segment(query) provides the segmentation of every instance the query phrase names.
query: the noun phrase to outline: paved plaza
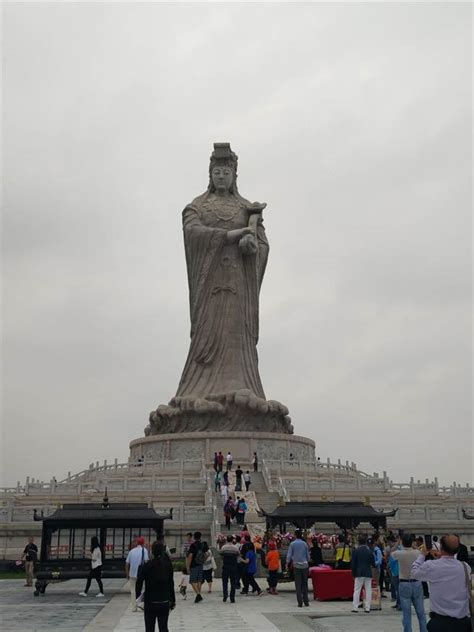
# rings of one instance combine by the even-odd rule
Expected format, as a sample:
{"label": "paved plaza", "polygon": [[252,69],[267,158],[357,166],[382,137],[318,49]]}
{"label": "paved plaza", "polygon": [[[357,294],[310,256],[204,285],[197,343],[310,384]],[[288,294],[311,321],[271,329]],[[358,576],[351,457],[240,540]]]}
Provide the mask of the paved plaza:
{"label": "paved plaza", "polygon": [[[200,604],[194,604],[191,594],[185,601],[177,594],[177,606],[170,616],[170,632],[299,632],[401,632],[401,614],[391,609],[391,600],[383,600],[383,611],[351,614],[351,602],[320,602],[310,601],[310,608],[297,608],[293,583],[282,585],[278,596],[238,596],[235,604],[222,602],[219,579],[214,587],[218,589],[209,596],[204,590],[204,601]],[[76,580],[49,585],[44,596],[34,597],[32,590],[24,588],[22,580],[0,580],[0,627],[3,632],[31,632],[35,631],[68,632],[144,632],[143,613],[132,613],[129,604],[129,595],[123,588],[125,584],[124,580],[105,580],[106,599],[96,599],[94,584],[87,598],[81,598],[77,593],[84,588],[84,581]],[[413,629],[418,630],[417,622],[413,619]],[[260,578],[259,582],[263,588],[264,580]],[[429,604],[425,601],[427,612]]]}

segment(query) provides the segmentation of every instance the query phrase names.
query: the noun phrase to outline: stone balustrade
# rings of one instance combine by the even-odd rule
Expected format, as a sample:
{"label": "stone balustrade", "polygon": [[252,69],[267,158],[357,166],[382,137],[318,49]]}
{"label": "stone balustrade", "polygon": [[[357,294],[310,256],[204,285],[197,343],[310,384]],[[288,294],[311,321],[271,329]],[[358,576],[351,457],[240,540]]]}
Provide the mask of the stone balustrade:
{"label": "stone balustrade", "polygon": [[308,491],[374,491],[378,490],[386,492],[394,496],[399,495],[421,497],[440,496],[470,500],[474,499],[474,488],[468,484],[462,486],[455,482],[449,486],[440,486],[436,477],[433,481],[415,481],[412,477],[408,483],[395,483],[389,479],[385,471],[381,475],[375,472],[371,475],[356,469],[356,464],[347,462],[344,464],[340,462],[305,461],[284,459],[263,461],[265,470],[269,473],[270,487],[280,477],[288,493]]}
{"label": "stone balustrade", "polygon": [[[18,495],[76,495],[89,491],[104,491],[106,485],[109,490],[119,491],[138,490],[157,490],[166,489],[168,484],[158,482],[160,478],[172,477],[180,481],[178,489],[187,489],[198,488],[203,482],[203,476],[204,464],[202,459],[176,460],[168,460],[162,459],[158,461],[145,460],[139,463],[118,463],[116,459],[113,464],[91,464],[88,469],[73,475],[69,473],[65,479],[58,481],[54,478],[48,482],[41,481],[28,477],[23,486],[18,482],[16,487],[0,487],[0,498]],[[137,483],[140,479],[151,482]]]}

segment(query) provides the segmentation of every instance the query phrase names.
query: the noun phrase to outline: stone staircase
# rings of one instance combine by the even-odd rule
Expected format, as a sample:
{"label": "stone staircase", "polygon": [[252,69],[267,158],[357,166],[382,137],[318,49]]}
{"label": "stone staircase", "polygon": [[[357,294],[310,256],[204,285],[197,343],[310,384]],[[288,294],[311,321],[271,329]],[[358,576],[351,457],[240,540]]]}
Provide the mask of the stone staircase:
{"label": "stone staircase", "polygon": [[[230,494],[234,500],[238,496],[242,497],[246,500],[249,510],[246,515],[246,524],[251,524],[258,528],[260,524],[259,531],[264,530],[265,519],[259,516],[255,510],[256,508],[271,512],[278,504],[279,497],[277,492],[269,492],[261,472],[251,472],[251,484],[249,492],[235,492],[235,474],[233,470],[229,475],[230,487]],[[234,521],[231,522],[230,530],[226,527],[223,515],[223,509],[220,493],[213,491],[213,501],[218,509],[220,526],[220,532],[225,535],[230,534],[232,535],[240,533],[242,527]],[[251,468],[241,466],[244,471]],[[215,471],[209,473],[213,477]]]}
{"label": "stone staircase", "polygon": [[269,492],[266,485],[261,472],[251,472],[251,483],[250,490],[256,494],[257,502],[260,509],[269,512],[273,511],[277,507],[279,499],[278,493],[274,492]]}

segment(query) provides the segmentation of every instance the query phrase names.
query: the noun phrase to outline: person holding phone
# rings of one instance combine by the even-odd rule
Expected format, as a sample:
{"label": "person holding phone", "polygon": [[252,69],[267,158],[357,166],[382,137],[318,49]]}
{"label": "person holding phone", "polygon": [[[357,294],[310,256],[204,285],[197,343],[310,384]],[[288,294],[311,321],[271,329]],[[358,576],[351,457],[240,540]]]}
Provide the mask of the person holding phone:
{"label": "person holding phone", "polygon": [[154,632],[157,620],[159,632],[169,632],[168,621],[170,611],[174,609],[176,604],[173,576],[173,569],[170,558],[166,553],[163,543],[155,541],[152,546],[152,559],[139,568],[136,587],[139,594],[142,590],[143,583],[145,584],[144,599],[144,610],[145,632]]}
{"label": "person holding phone", "polygon": [[418,620],[419,628],[420,632],[427,632],[426,619],[424,608],[424,600],[422,582],[417,578],[413,578],[411,574],[412,565],[418,557],[419,553],[413,546],[413,536],[405,533],[402,538],[402,550],[396,550],[391,553],[392,558],[399,562],[399,597],[402,614],[402,618],[403,632],[412,632],[411,618],[412,614],[411,607],[413,604]]}
{"label": "person holding phone", "polygon": [[411,567],[411,577],[415,579],[428,582],[430,590],[430,620],[427,627],[428,632],[469,632],[473,629],[470,615],[471,587],[471,568],[467,563],[459,561],[456,557],[460,543],[458,535],[450,534],[442,537],[440,541],[440,552],[435,554],[436,559],[427,561],[428,550],[424,546]]}

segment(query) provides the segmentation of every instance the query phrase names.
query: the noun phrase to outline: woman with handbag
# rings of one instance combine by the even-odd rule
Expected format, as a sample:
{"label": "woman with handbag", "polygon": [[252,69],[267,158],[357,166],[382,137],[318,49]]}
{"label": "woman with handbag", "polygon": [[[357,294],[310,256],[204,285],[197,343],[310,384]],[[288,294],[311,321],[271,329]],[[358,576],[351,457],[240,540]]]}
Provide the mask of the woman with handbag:
{"label": "woman with handbag", "polygon": [[207,542],[203,542],[202,546],[202,550],[204,554],[203,575],[203,583],[206,582],[208,583],[208,593],[212,592],[213,573],[217,566],[213,554],[208,545]]}

